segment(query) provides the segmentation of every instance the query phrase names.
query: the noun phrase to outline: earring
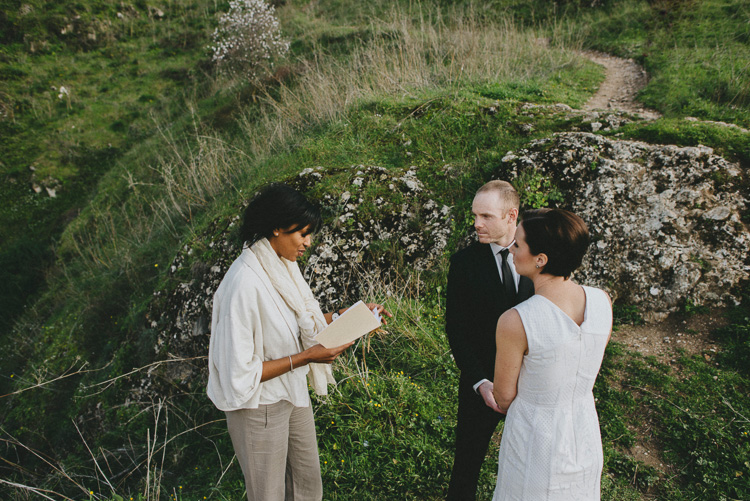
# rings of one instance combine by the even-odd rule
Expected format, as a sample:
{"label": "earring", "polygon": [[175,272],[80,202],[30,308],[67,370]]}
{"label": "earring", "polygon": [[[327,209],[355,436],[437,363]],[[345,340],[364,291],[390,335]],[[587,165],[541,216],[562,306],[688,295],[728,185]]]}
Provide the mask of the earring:
{"label": "earring", "polygon": [[537,269],[541,267],[537,264],[536,267]]}
{"label": "earring", "polygon": [[279,236],[279,233],[278,232],[274,232],[274,236]]}

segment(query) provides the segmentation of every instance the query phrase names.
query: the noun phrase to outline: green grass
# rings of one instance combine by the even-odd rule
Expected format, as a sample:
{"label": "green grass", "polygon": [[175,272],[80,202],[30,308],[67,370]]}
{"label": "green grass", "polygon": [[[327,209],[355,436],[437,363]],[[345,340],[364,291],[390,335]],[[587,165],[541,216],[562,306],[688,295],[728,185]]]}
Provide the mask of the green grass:
{"label": "green grass", "polygon": [[577,11],[589,25],[584,28],[586,44],[596,49],[634,59],[644,66],[650,77],[649,83],[640,95],[640,99],[649,107],[660,111],[669,117],[693,116],[701,119],[725,121],[748,127],[750,123],[750,71],[747,62],[750,58],[748,18],[750,14],[750,6],[742,0],[722,0],[681,2],[666,0],[651,2],[623,0],[606,2],[607,7],[599,11],[589,9],[585,12]]}
{"label": "green grass", "polygon": [[[292,147],[280,143],[264,155],[243,137],[255,125],[247,120],[243,129],[230,128],[223,137],[210,130],[217,110],[238,102],[228,97],[232,92],[256,91],[257,87],[240,85],[195,103],[196,113],[176,117],[167,129],[160,124],[169,117],[157,114],[156,125],[162,132],[137,143],[121,155],[118,162],[100,177],[89,204],[63,232],[57,250],[59,265],[37,310],[20,324],[27,337],[15,341],[10,367],[15,377],[5,385],[15,390],[66,372],[75,356],[88,363],[83,372],[47,386],[48,390],[24,392],[12,398],[3,422],[15,428],[16,438],[32,447],[43,447],[46,439],[68,443],[71,455],[70,472],[83,467],[86,455],[73,427],[57,425],[79,415],[98,416],[103,430],[111,430],[122,420],[121,405],[133,380],[119,381],[102,394],[84,388],[153,361],[153,332],[142,327],[151,292],[165,279],[164,272],[181,239],[201,234],[215,219],[208,207],[234,216],[239,200],[266,180],[318,165],[383,165],[395,170],[416,164],[429,188],[446,192],[447,203],[459,202],[458,193],[474,189],[498,165],[503,152],[529,139],[504,124],[517,116],[515,108],[521,99],[534,95],[543,102],[553,102],[571,94],[563,82],[580,82],[579,66],[569,65],[548,73],[558,86],[551,91],[543,90],[542,80],[484,84],[480,93],[467,90],[414,89],[409,97],[400,100],[374,96],[330,123],[302,122]],[[106,450],[116,448],[124,433],[137,443],[133,453],[142,458],[144,435],[161,424],[149,413],[136,413],[125,428],[90,437]],[[230,164],[228,177],[220,179],[221,192],[205,197],[198,193],[220,162]],[[175,176],[181,188],[194,167],[201,181],[191,193],[178,192],[174,201],[162,184]],[[197,416],[211,416],[211,408],[205,409],[173,426],[175,434],[197,425]],[[445,161],[466,172],[457,178],[431,176]],[[177,397],[170,405],[179,415],[196,400],[195,394]],[[210,151],[213,157],[184,171],[183,159],[199,158],[198,151]],[[248,116],[263,109],[251,99],[243,104]],[[412,138],[413,152],[403,148],[405,134]],[[186,460],[178,453],[170,461],[180,465]],[[556,123],[553,119],[538,132],[554,129]],[[23,426],[24,422],[39,423],[34,429]],[[55,420],[43,420],[43,415],[55,415]],[[585,66],[589,72],[583,79],[597,77]],[[499,102],[500,93],[510,96]],[[359,41],[328,42],[354,44]],[[126,484],[137,484],[141,476]],[[226,190],[227,181],[235,188]]]}
{"label": "green grass", "polygon": [[[595,390],[605,450],[605,470],[615,473],[615,486],[628,479],[644,492],[666,500],[693,499],[745,499],[750,493],[750,466],[746,460],[750,451],[750,431],[746,417],[749,411],[747,395],[750,385],[747,373],[737,372],[737,366],[729,361],[743,355],[740,347],[729,345],[717,353],[710,352],[692,355],[685,353],[670,365],[665,365],[654,358],[627,351],[613,342],[608,350]],[[635,461],[626,454],[646,429],[651,436],[649,444],[656,444],[658,457],[668,466],[657,469]],[[715,336],[739,336],[746,342],[748,302],[730,312],[732,323],[716,332]]]}
{"label": "green grass", "polygon": [[[455,426],[456,371],[452,370],[447,340],[442,329],[443,310],[438,307],[429,307],[417,301],[404,301],[400,304],[389,305],[398,319],[384,336],[352,352],[353,360],[346,363],[347,371],[338,378],[344,382],[330,398],[320,399],[316,413],[324,481],[330,487],[326,499],[349,499],[354,495],[369,499],[441,499],[452,460],[453,430]],[[404,357],[393,357],[393,353],[402,353]],[[360,367],[359,372],[352,371],[353,367]],[[420,348],[414,351],[415,342]]]}
{"label": "green grass", "polygon": [[750,133],[742,131],[736,128],[703,122],[664,118],[649,124],[631,127],[627,125],[617,132],[624,137],[657,144],[675,144],[681,146],[695,146],[702,145],[712,147],[716,153],[740,164],[744,167],[750,166]]}
{"label": "green grass", "polygon": [[[7,307],[0,323],[0,332],[7,332],[24,307],[34,301],[45,282],[45,269],[53,263],[53,248],[65,225],[84,207],[94,192],[100,178],[117,164],[126,152],[154,133],[154,119],[167,121],[185,113],[187,99],[206,91],[205,45],[214,7],[197,2],[170,2],[161,17],[143,3],[118,8],[107,2],[64,4],[39,0],[22,4],[3,2],[2,10],[8,24],[0,34],[4,44],[0,50],[0,78],[3,82],[0,106],[6,117],[0,121],[0,174],[5,180],[0,195],[0,282],[13,284],[2,291],[0,299]],[[38,195],[28,190],[32,184],[55,189],[57,198],[51,200],[43,189]]]}
{"label": "green grass", "polygon": [[[138,390],[144,371],[126,374],[167,356],[168,345],[155,350],[159,336],[151,321],[170,291],[193,278],[188,269],[223,257],[211,245],[257,187],[270,180],[289,178],[304,168],[323,166],[330,174],[307,194],[317,199],[349,189],[352,165],[377,166],[399,173],[413,166],[432,198],[453,208],[453,236],[437,267],[421,276],[425,289],[400,289],[386,301],[398,314],[387,335],[359,345],[335,370],[342,385],[330,397],[315,400],[326,499],[442,499],[451,467],[457,375],[442,330],[442,301],[447,259],[470,224],[468,209],[474,190],[491,176],[509,177],[500,159],[532,140],[579,126],[581,119],[542,110],[523,113],[521,103],[583,105],[603,78],[599,68],[573,53],[583,44],[638,59],[653,75],[642,99],[669,116],[650,124],[632,124],[612,133],[644,141],[708,146],[748,167],[748,134],[716,125],[684,121],[686,115],[748,126],[746,5],[729,1],[696,2],[688,9],[663,2],[609,1],[592,8],[588,2],[492,2],[468,7],[462,2],[411,2],[290,1],[278,12],[293,49],[272,80],[215,79],[204,48],[221,4],[198,1],[164,3],[160,17],[151,4],[57,3],[34,0],[24,16],[16,3],[4,1],[0,10],[0,110],[7,115],[0,123],[0,252],[3,312],[0,393],[23,392],[0,398],[3,457],[22,467],[0,464],[3,478],[95,499],[144,499],[146,490],[181,499],[242,499],[243,485],[220,414],[205,397],[203,379],[183,381],[161,366],[144,392]],[[605,449],[604,500],[659,498],[747,497],[747,401],[747,310],[740,307],[717,337],[724,349],[710,360],[685,356],[671,369],[611,345],[596,389]],[[654,434],[677,475],[670,476],[635,461],[629,450],[639,439],[637,428],[660,414]],[[381,218],[372,200],[400,201],[386,186],[371,186],[363,195],[362,218]],[[543,206],[556,191],[529,174],[524,202]],[[33,163],[37,180],[52,176],[60,182],[57,199],[29,193]],[[195,250],[183,271],[170,276],[169,265],[184,244]],[[481,477],[481,499],[492,498],[495,462],[487,461]],[[402,263],[400,245],[384,241],[371,252]],[[622,323],[640,322],[638,309],[617,306]],[[67,479],[25,447],[44,455],[71,476]],[[87,445],[106,469],[105,476],[95,469]],[[0,487],[9,499],[23,499],[21,492]],[[69,97],[57,98],[61,84],[70,89]],[[534,41],[549,35],[551,49]],[[77,14],[74,32],[62,32]]]}

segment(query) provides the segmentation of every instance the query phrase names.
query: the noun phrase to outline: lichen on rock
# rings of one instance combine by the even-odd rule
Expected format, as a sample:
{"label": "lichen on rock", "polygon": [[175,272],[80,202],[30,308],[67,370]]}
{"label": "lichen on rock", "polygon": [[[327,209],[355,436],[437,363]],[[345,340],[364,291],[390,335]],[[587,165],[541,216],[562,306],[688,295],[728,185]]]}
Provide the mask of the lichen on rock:
{"label": "lichen on rock", "polygon": [[578,213],[588,224],[594,241],[581,269],[575,275],[581,283],[603,287],[618,301],[639,306],[647,319],[656,320],[678,310],[688,301],[693,304],[717,306],[736,303],[740,299],[733,287],[748,277],[748,255],[750,236],[740,216],[747,202],[738,189],[741,174],[740,167],[717,155],[708,146],[680,147],[672,145],[652,145],[641,142],[614,140],[589,133],[564,133],[532,143],[523,150],[505,155],[505,168],[516,174],[530,168],[550,178],[563,194],[565,200],[558,205]]}
{"label": "lichen on rock", "polygon": [[[434,200],[418,177],[416,168],[396,169],[361,165],[334,169],[306,169],[297,176],[286,181],[320,206],[326,223],[314,237],[312,247],[300,266],[324,312],[350,305],[360,299],[369,299],[374,285],[394,279],[394,275],[425,271],[435,268],[446,248],[451,231],[450,208]],[[156,293],[149,312],[150,328],[157,332],[155,350],[160,357],[190,358],[207,352],[213,296],[228,268],[242,250],[235,231],[244,207],[229,221],[217,221],[192,244],[185,244],[169,268],[173,283],[168,290]],[[184,385],[193,382],[202,385],[206,376],[193,364],[186,373],[185,366],[166,365],[162,374],[168,380],[179,379]],[[211,249],[211,259],[208,263],[196,257],[193,245]],[[145,393],[155,382],[150,373],[136,393]],[[338,186],[347,186],[345,191],[336,191]]]}
{"label": "lichen on rock", "polygon": [[[407,269],[418,272],[432,269],[445,250],[451,233],[450,208],[434,200],[418,177],[416,167],[389,170],[382,167],[358,165],[343,170],[305,169],[293,183],[304,192],[318,194],[316,200],[331,223],[325,225],[317,235],[303,272],[323,307],[336,308],[363,297],[372,281],[387,280],[390,273],[405,273]],[[331,192],[320,182],[332,175],[342,177],[350,184],[340,197]]]}
{"label": "lichen on rock", "polygon": [[[593,239],[590,250],[575,278],[580,283],[603,287],[620,303],[638,306],[646,319],[656,320],[680,309],[688,302],[697,305],[722,305],[739,301],[735,286],[748,278],[749,233],[739,216],[747,203],[738,186],[742,175],[740,168],[704,147],[681,147],[611,139],[590,133],[564,133],[530,143],[526,149],[507,153],[495,174],[510,180],[519,180],[532,171],[550,182],[538,183],[536,189],[553,186],[560,196],[556,205],[578,212],[589,225]],[[445,266],[450,243],[461,245],[472,239],[472,235],[453,235],[452,210],[425,186],[418,168],[388,169],[378,166],[355,165],[346,167],[306,169],[287,181],[320,206],[326,220],[307,256],[301,262],[303,273],[325,312],[371,296],[373,285],[388,281],[396,275],[428,272]],[[156,295],[149,313],[150,326],[156,333],[158,358],[189,358],[207,354],[213,295],[226,271],[241,249],[235,231],[243,208],[232,218],[219,220],[191,244],[186,244],[169,269],[174,282]],[[162,374],[164,380],[203,387],[206,375],[200,364],[167,364]],[[134,393],[144,393],[155,381],[150,373]],[[203,248],[199,259],[193,248]],[[444,175],[453,175],[446,167]]]}

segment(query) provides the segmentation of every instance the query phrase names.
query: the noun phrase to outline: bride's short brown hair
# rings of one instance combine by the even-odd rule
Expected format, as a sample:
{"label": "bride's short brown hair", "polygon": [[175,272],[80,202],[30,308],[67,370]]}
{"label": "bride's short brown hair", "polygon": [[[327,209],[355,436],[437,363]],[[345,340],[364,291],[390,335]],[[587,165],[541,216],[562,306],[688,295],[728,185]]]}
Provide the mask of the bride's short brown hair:
{"label": "bride's short brown hair", "polygon": [[569,278],[573,271],[579,267],[590,243],[589,231],[585,222],[577,215],[566,210],[545,208],[526,211],[523,213],[520,224],[523,228],[526,242],[532,255],[546,254],[547,262],[541,273]]}

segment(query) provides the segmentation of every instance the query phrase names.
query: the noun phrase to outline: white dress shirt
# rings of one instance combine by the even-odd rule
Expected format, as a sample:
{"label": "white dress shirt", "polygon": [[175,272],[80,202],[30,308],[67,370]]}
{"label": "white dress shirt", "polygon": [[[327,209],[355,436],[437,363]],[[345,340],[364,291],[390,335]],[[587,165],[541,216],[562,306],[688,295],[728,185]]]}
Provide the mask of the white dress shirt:
{"label": "white dress shirt", "polygon": [[[513,241],[507,248],[494,243],[489,243],[495,259],[501,281],[503,280],[502,263],[502,258],[500,255],[501,250],[509,249],[515,241]],[[506,258],[513,277],[515,282],[515,288],[518,292],[518,288],[520,277],[516,271],[513,260],[513,255],[510,251]],[[485,382],[490,382],[486,379],[482,379],[473,386],[474,391],[478,393],[478,388]]]}
{"label": "white dress shirt", "polygon": [[[501,280],[501,282],[503,278],[502,267],[501,269],[502,262],[502,258],[499,253],[503,250],[508,249],[513,245],[514,241],[507,247],[503,247],[495,243],[489,243],[495,257],[496,262]],[[518,286],[520,278],[518,274],[515,269],[513,258],[513,254],[509,251],[507,258],[511,272],[515,281],[515,288],[517,292]]]}

